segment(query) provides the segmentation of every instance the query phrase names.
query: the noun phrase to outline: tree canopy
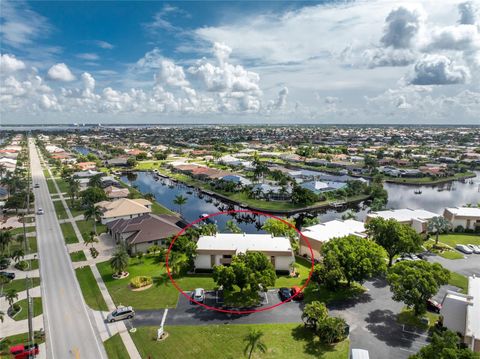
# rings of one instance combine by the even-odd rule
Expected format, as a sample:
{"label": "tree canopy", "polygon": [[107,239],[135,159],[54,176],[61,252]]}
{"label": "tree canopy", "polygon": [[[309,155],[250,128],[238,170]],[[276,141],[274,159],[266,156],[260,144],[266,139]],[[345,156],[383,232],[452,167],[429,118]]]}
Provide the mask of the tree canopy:
{"label": "tree canopy", "polygon": [[457,334],[449,330],[441,332],[435,332],[432,337],[431,342],[427,345],[421,348],[418,353],[409,357],[409,359],[472,359],[476,358],[475,354],[470,349],[461,347],[459,343],[459,338]]}
{"label": "tree canopy", "polygon": [[371,239],[384,248],[388,255],[389,259],[389,266],[391,266],[394,257],[400,254],[413,252],[419,250],[423,241],[421,237],[413,228],[408,225],[402,224],[394,219],[385,219],[378,217],[376,217],[366,224],[367,233]]}
{"label": "tree canopy", "polygon": [[447,284],[450,277],[450,272],[438,263],[431,263],[419,260],[420,261],[405,261],[397,263],[389,269],[387,276],[387,280],[390,286],[390,289],[393,294],[392,298],[396,301],[403,301],[407,306],[412,307],[417,315],[426,311],[426,301],[437,293],[441,285]]}

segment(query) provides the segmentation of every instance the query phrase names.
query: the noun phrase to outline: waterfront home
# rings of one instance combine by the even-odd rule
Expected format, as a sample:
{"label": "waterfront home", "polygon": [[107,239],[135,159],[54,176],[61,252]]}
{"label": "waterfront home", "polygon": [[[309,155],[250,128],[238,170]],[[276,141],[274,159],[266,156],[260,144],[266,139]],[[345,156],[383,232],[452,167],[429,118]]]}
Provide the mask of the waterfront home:
{"label": "waterfront home", "polygon": [[443,215],[451,224],[453,229],[459,227],[463,227],[463,229],[474,230],[480,230],[480,208],[470,207],[456,207],[452,208],[445,208]]}
{"label": "waterfront home", "polygon": [[254,252],[260,252],[269,257],[276,271],[290,271],[291,266],[295,261],[293,250],[289,239],[285,237],[273,237],[269,234],[221,233],[211,236],[201,236],[197,243],[196,257],[194,262],[195,268],[204,270],[211,269],[217,265],[228,265],[232,262],[232,257],[241,253]]}
{"label": "waterfront home", "polygon": [[127,159],[128,161],[128,157],[114,157],[116,158],[109,159],[104,161],[105,166],[110,167],[123,167],[128,166]]}
{"label": "waterfront home", "polygon": [[177,234],[181,229],[180,217],[173,215],[165,215],[143,214],[131,219],[117,219],[107,223],[107,232],[110,234],[117,244],[126,244],[130,253],[133,254],[140,252],[144,252],[153,245],[165,247],[167,243],[167,239]]}
{"label": "waterfront home", "polygon": [[105,176],[100,178],[101,183],[101,187],[104,188],[111,186],[121,187],[118,181],[112,176]]}
{"label": "waterfront home", "polygon": [[420,209],[396,209],[394,210],[387,210],[369,213],[366,219],[367,224],[372,218],[380,217],[386,219],[386,220],[391,219],[397,220],[400,223],[409,225],[414,228],[417,233],[425,233],[427,230],[428,221],[433,218],[440,215],[426,210]]}
{"label": "waterfront home", "polygon": [[227,175],[222,177],[221,176],[221,180],[228,182],[232,182],[239,186],[248,186],[252,184],[252,181],[242,176],[238,175]]}
{"label": "waterfront home", "polygon": [[73,173],[73,177],[78,178],[90,178],[97,175],[103,175],[103,172],[101,172],[93,170],[87,170],[85,171],[78,171]]}
{"label": "waterfront home", "polygon": [[268,200],[277,201],[285,201],[291,199],[291,191],[292,191],[291,187],[287,186],[282,187],[282,186],[263,183],[254,185],[252,189],[252,193],[258,198],[263,198]]}
{"label": "waterfront home", "polygon": [[334,238],[344,237],[348,235],[355,235],[359,237],[366,237],[366,231],[364,223],[352,219],[347,220],[334,220],[319,224],[307,227],[302,229],[302,235],[300,238],[300,243],[299,254],[303,256],[312,257],[307,243],[308,242],[312,248],[313,254],[315,259],[321,259],[321,248],[323,244]]}
{"label": "waterfront home", "polygon": [[444,296],[440,313],[443,318],[443,325],[447,328],[458,333],[463,337],[463,341],[469,348],[475,352],[480,352],[480,278],[472,276],[468,278],[468,294],[462,294],[457,292],[449,291]]}
{"label": "waterfront home", "polygon": [[94,162],[77,162],[75,165],[75,167],[78,167],[81,171],[94,170],[96,169],[96,163]]}
{"label": "waterfront home", "polygon": [[121,219],[130,219],[144,214],[151,213],[151,207],[152,203],[150,201],[143,199],[134,199],[122,198],[112,202],[108,201],[102,201],[95,204],[95,206],[99,207],[101,212],[101,223],[105,224],[114,220]]}
{"label": "waterfront home", "polygon": [[333,182],[310,181],[309,181],[308,182],[304,182],[300,183],[300,186],[313,192],[316,194],[318,194],[322,193],[339,189],[346,186],[346,183],[338,182],[333,181]]}
{"label": "waterfront home", "polygon": [[104,189],[105,193],[109,199],[113,199],[114,200],[123,198],[127,198],[129,194],[129,189],[127,188],[121,188],[113,186],[109,186]]}

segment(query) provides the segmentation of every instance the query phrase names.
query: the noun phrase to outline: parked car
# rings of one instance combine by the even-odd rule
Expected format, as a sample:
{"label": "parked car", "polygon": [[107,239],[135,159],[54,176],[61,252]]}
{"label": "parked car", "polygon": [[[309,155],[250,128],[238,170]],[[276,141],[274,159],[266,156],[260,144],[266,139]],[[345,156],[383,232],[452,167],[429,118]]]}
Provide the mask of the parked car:
{"label": "parked car", "polygon": [[411,253],[406,255],[407,256],[412,260],[417,261],[415,260],[420,260],[420,258],[415,254]]}
{"label": "parked car", "polygon": [[442,305],[433,299],[431,298],[429,299],[428,299],[426,303],[427,309],[428,310],[436,313],[440,313],[441,308],[442,310]]}
{"label": "parked car", "polygon": [[109,322],[113,322],[126,319],[131,319],[135,316],[135,312],[131,306],[127,306],[129,307],[119,307],[107,316],[107,321]]}
{"label": "parked car", "polygon": [[33,356],[37,356],[39,353],[39,347],[37,343],[36,343],[32,345],[18,345],[10,347],[10,354],[16,359],[20,359],[29,358]]}
{"label": "parked car", "polygon": [[15,273],[3,271],[1,271],[0,273],[0,277],[1,276],[8,278],[10,280],[14,280],[15,278]]}
{"label": "parked car", "polygon": [[304,296],[303,292],[301,291],[301,287],[297,286],[293,286],[290,291],[293,300],[297,300],[299,301],[303,300]]}
{"label": "parked car", "polygon": [[39,188],[40,187],[38,183],[35,183],[34,188]]}
{"label": "parked car", "polygon": [[394,260],[394,263],[397,263],[403,261],[412,261],[412,258],[408,257],[410,256],[403,255],[399,257]]}
{"label": "parked car", "polygon": [[39,208],[37,211],[37,215],[43,215],[44,213],[44,212],[43,208]]}
{"label": "parked car", "polygon": [[467,254],[472,254],[473,252],[470,248],[465,245],[459,244],[454,247],[459,251],[464,253]]}
{"label": "parked car", "polygon": [[351,349],[351,351],[349,359],[369,359],[369,354],[368,350],[360,349]]}
{"label": "parked car", "polygon": [[472,244],[467,244],[467,247],[471,249],[475,254],[480,254],[480,246],[479,246]]}
{"label": "parked car", "polygon": [[1,257],[0,260],[0,269],[2,270],[6,269],[10,265],[11,261],[9,258],[5,257]]}
{"label": "parked car", "polygon": [[204,303],[205,299],[205,290],[202,288],[196,288],[192,294],[192,299],[200,303]]}
{"label": "parked car", "polygon": [[278,290],[279,295],[280,299],[283,301],[290,301],[292,296],[290,289],[285,287],[283,287]]}

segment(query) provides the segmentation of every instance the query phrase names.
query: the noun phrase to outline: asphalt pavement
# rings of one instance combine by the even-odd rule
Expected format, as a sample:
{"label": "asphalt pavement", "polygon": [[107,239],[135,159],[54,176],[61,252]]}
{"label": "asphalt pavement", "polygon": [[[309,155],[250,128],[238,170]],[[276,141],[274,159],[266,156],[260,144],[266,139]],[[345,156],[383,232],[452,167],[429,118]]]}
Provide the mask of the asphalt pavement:
{"label": "asphalt pavement", "polygon": [[45,325],[47,352],[47,358],[52,359],[83,358],[107,358],[106,352],[93,324],[89,318],[84,300],[74,272],[52,201],[48,189],[46,180],[40,163],[39,156],[32,139],[29,139],[29,146],[32,178],[33,184],[38,183],[40,187],[34,190],[35,200],[35,212],[41,207],[46,212],[42,215],[36,215],[36,230],[40,268],[43,310]]}

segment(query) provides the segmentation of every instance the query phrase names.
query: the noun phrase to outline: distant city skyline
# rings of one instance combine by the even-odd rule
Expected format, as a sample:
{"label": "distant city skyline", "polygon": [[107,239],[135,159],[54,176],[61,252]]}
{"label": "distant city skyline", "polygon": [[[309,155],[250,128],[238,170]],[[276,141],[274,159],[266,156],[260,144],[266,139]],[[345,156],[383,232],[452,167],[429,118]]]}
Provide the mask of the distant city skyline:
{"label": "distant city skyline", "polygon": [[144,123],[307,124],[480,124],[480,1],[443,1],[440,7],[436,1],[379,1],[263,2],[147,2],[1,1],[0,6],[0,124]]}

